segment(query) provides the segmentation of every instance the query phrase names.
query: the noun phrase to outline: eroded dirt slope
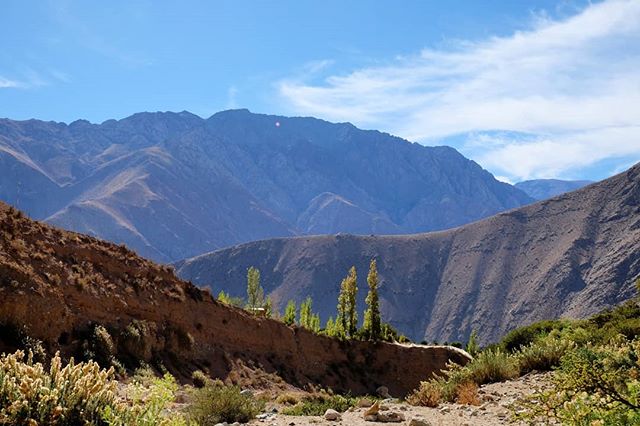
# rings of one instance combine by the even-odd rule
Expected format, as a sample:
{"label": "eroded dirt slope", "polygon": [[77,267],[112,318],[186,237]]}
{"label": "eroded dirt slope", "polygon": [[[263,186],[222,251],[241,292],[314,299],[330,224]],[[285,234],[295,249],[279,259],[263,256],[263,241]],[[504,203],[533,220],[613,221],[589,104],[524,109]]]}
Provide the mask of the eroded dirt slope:
{"label": "eroded dirt slope", "polygon": [[[62,231],[26,218],[21,212],[0,203],[0,323],[3,327],[3,346],[9,350],[13,342],[6,330],[12,327],[23,327],[29,336],[42,340],[49,351],[62,350],[64,354],[76,356],[93,352],[96,357],[113,355],[131,365],[138,362],[161,363],[179,377],[187,378],[194,369],[207,369],[213,376],[237,380],[248,379],[258,369],[271,374],[268,379],[303,387],[309,384],[355,393],[373,392],[377,386],[384,385],[397,395],[402,395],[417,386],[418,382],[443,368],[449,359],[463,363],[467,358],[466,353],[447,347],[406,347],[401,345],[340,342],[313,334],[302,329],[292,328],[274,320],[256,318],[240,310],[218,303],[206,292],[176,278],[170,268],[160,266],[137,256],[128,249],[78,234]],[[96,337],[96,325],[102,325],[110,334]]]}

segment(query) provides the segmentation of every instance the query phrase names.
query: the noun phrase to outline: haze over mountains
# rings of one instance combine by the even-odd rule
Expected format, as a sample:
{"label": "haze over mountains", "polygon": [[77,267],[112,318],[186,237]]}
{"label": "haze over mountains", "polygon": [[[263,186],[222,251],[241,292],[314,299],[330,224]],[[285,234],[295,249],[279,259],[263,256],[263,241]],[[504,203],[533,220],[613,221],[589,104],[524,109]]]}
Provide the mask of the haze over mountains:
{"label": "haze over mountains", "polygon": [[69,229],[128,245],[144,256],[159,261],[174,261],[218,248],[259,239],[297,235],[345,232],[359,234],[403,234],[451,228],[529,203],[533,200],[517,188],[500,182],[474,162],[448,147],[424,147],[380,132],[360,130],[349,124],[334,124],[311,118],[290,118],[253,114],[246,110],[220,112],[205,120],[189,113],[140,113],[118,121],[110,120],[98,125],[80,120],[67,125],[53,122],[0,120],[0,199],[26,211],[30,216]]}
{"label": "haze over mountains", "polygon": [[242,294],[247,267],[253,265],[260,269],[266,290],[281,308],[290,297],[299,301],[308,296],[313,296],[314,306],[325,320],[335,313],[340,282],[351,265],[355,265],[359,273],[359,306],[363,308],[366,291],[366,271],[370,259],[377,258],[381,284],[380,293],[383,318],[416,340],[465,341],[473,329],[477,330],[483,342],[494,341],[510,330],[535,321],[563,316],[584,317],[621,302],[635,294],[634,281],[640,274],[640,164],[626,172],[579,190],[454,229],[441,232],[401,236],[353,236],[349,235],[302,237],[254,242],[200,256],[178,264],[178,273],[183,278],[237,295]]}
{"label": "haze over mountains", "polygon": [[517,188],[521,190],[531,197],[537,200],[542,200],[576,190],[593,183],[592,181],[584,180],[569,180],[547,179],[538,179],[519,182],[514,185]]}

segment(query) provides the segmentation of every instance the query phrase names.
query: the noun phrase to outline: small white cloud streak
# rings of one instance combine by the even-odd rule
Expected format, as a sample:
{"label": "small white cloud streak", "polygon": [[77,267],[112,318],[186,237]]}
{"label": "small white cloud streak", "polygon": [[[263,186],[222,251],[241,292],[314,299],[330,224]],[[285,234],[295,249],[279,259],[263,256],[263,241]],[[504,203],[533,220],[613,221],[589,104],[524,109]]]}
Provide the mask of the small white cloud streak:
{"label": "small white cloud streak", "polygon": [[22,85],[22,83],[17,81],[8,79],[1,76],[0,77],[0,89],[5,88],[20,88]]}
{"label": "small white cloud streak", "polygon": [[[413,57],[400,59],[385,67],[362,68],[345,75],[331,75],[318,84],[305,83],[298,78],[281,81],[278,86],[280,94],[296,113],[310,114],[337,121],[351,121],[361,125],[379,127],[413,140],[430,143],[449,135],[500,130],[545,135],[525,143],[504,141],[505,146],[486,146],[484,152],[474,151],[476,159],[484,165],[503,172],[506,178],[528,178],[558,173],[624,154],[640,156],[640,149],[634,140],[640,139],[640,0],[610,0],[588,6],[576,15],[560,21],[538,18],[528,31],[518,32],[509,37],[496,37],[480,42],[460,42],[448,49],[426,49]],[[547,166],[545,157],[553,157]],[[613,139],[596,140],[605,136]],[[529,158],[533,152],[538,158]]]}

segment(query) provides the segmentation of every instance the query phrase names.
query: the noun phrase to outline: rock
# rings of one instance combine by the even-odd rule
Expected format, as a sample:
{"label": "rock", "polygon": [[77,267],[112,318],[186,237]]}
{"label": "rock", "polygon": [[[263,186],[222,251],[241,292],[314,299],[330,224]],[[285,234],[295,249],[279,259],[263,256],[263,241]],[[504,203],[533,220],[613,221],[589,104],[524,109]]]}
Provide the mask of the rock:
{"label": "rock", "polygon": [[337,421],[341,420],[341,414],[339,413],[335,410],[331,409],[327,409],[324,415],[325,420],[332,421]]}
{"label": "rock", "polygon": [[373,415],[365,415],[364,418],[365,421],[376,422],[377,420],[377,415],[375,414]]}
{"label": "rock", "polygon": [[385,386],[381,386],[376,389],[376,394],[382,398],[392,398],[390,394],[389,393],[389,389]]}
{"label": "rock", "polygon": [[361,408],[366,408],[371,407],[374,403],[371,399],[367,398],[362,398],[358,401],[357,406]]}
{"label": "rock", "polygon": [[441,412],[439,413],[445,414],[450,412],[450,408],[447,406],[442,407],[439,411]]}
{"label": "rock", "polygon": [[411,419],[408,425],[409,426],[431,426],[431,424],[425,420],[421,419],[417,419],[413,418],[415,419]]}
{"label": "rock", "polygon": [[380,405],[380,411],[388,411],[389,409],[389,407],[388,406],[383,404],[384,405]]}
{"label": "rock", "polygon": [[405,420],[405,416],[401,413],[391,411],[389,412],[381,412],[377,414],[377,422],[392,423],[397,423],[401,422]]}
{"label": "rock", "polygon": [[379,402],[376,401],[371,407],[364,412],[364,414],[365,420],[367,416],[373,416],[377,415],[380,410],[380,406]]}

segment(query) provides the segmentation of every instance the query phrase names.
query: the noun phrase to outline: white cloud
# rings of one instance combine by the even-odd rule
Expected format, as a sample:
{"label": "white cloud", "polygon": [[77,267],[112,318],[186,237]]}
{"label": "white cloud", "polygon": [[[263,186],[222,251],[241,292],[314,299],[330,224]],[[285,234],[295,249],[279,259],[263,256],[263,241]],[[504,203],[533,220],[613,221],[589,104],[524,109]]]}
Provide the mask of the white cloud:
{"label": "white cloud", "polygon": [[602,160],[623,155],[635,155],[640,159],[640,17],[640,0],[610,0],[588,6],[576,15],[561,21],[538,17],[527,31],[518,32],[508,37],[495,37],[479,42],[459,42],[446,49],[426,49],[412,57],[397,59],[386,66],[362,68],[343,75],[330,75],[317,85],[297,78],[279,82],[279,92],[295,113],[310,114],[337,121],[352,121],[359,125],[377,127],[423,143],[434,143],[440,138],[458,134],[500,131],[519,132],[536,135],[532,140],[501,140],[497,146],[495,138],[485,138],[485,149],[478,149],[481,139],[476,138],[474,149],[465,152],[492,170],[512,179],[565,174],[569,170],[590,165]]}
{"label": "white cloud", "polygon": [[0,77],[0,89],[5,88],[17,88],[21,87],[21,83],[17,81],[8,79],[1,76]]}

